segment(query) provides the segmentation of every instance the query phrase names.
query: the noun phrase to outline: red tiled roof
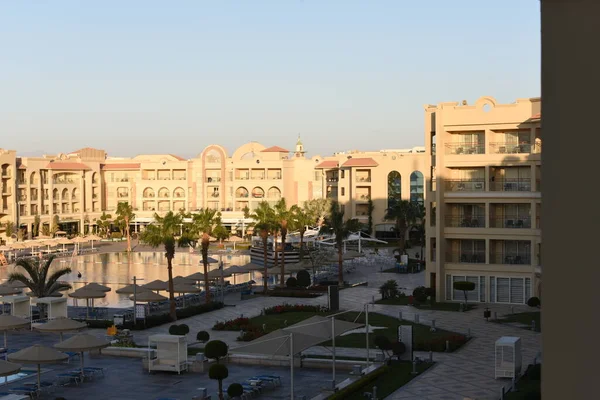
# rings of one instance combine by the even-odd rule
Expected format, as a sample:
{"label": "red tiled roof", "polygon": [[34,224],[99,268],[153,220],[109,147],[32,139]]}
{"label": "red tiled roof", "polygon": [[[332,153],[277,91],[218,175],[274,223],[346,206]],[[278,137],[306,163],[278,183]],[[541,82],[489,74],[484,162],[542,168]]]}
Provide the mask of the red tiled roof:
{"label": "red tiled roof", "polygon": [[273,146],[260,151],[263,152],[274,152],[289,153],[289,150],[287,150],[281,147],[277,146]]}
{"label": "red tiled roof", "polygon": [[140,163],[113,163],[111,164],[103,164],[101,165],[101,169],[105,170],[106,169],[116,170],[127,169],[139,169],[141,165]]}
{"label": "red tiled roof", "polygon": [[171,156],[175,158],[180,161],[186,161],[186,159],[179,156],[172,154],[168,154]]}
{"label": "red tiled roof", "polygon": [[374,167],[378,166],[378,164],[374,159],[370,158],[349,158],[345,163],[340,166],[343,167]]}
{"label": "red tiled roof", "polygon": [[338,168],[339,164],[338,165],[338,161],[334,160],[326,160],[328,161],[324,161],[317,165],[315,168],[324,169]]}
{"label": "red tiled roof", "polygon": [[60,162],[51,162],[47,165],[46,169],[59,170],[88,170],[91,168],[86,165],[82,163],[76,162],[64,162],[58,161]]}

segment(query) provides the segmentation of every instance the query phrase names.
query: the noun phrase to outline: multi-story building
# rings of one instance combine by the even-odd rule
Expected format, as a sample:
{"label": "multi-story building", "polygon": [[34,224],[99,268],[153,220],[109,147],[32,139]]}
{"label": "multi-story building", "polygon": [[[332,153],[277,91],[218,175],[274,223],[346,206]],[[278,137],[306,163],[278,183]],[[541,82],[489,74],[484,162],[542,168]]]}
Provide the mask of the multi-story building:
{"label": "multi-story building", "polygon": [[541,103],[539,98],[521,99],[511,104],[498,104],[492,97],[481,97],[474,105],[447,103],[425,106],[425,129],[427,156],[426,194],[427,226],[426,284],[435,288],[438,300],[452,301],[464,299],[464,294],[453,289],[453,282],[466,280],[475,283],[475,290],[469,293],[469,301],[478,302],[523,304],[532,296],[539,295],[541,278],[541,173],[541,144],[540,113]]}
{"label": "multi-story building", "polygon": [[153,155],[141,155],[131,158],[108,157],[104,150],[85,148],[66,154],[38,157],[18,157],[14,151],[0,150],[0,165],[2,169],[2,200],[0,212],[0,222],[12,221],[27,232],[31,232],[37,215],[42,225],[51,227],[58,217],[61,228],[74,232],[87,232],[104,212],[113,215],[119,202],[125,201],[132,205],[136,214],[135,225],[151,223],[155,213],[163,214],[169,211],[194,211],[201,208],[209,208],[221,211],[224,225],[241,232],[250,220],[245,220],[243,211],[246,206],[253,210],[263,199],[274,205],[280,198],[285,198],[289,206],[309,200],[328,197],[339,201],[344,206],[347,218],[357,218],[367,224],[369,211],[369,200],[372,200],[373,231],[380,237],[389,237],[394,222],[384,220],[384,215],[391,202],[402,199],[424,202],[424,174],[426,163],[424,148],[370,152],[351,151],[324,157],[318,156],[308,157],[299,138],[293,152],[278,146],[267,147],[257,142],[244,144],[229,155],[221,145],[209,145],[195,158],[187,160],[171,154]]}

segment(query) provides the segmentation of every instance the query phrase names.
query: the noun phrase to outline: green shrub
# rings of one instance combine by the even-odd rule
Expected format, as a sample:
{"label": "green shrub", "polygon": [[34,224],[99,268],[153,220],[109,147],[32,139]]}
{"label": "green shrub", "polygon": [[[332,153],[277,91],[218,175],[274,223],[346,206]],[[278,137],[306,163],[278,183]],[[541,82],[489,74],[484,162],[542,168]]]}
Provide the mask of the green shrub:
{"label": "green shrub", "polygon": [[300,270],[296,275],[297,285],[301,287],[305,288],[311,285],[311,280],[309,272],[305,270]]}
{"label": "green shrub", "polygon": [[243,387],[241,384],[237,383],[233,383],[231,384],[230,384],[227,390],[227,394],[231,397],[237,397],[242,396],[243,392]]}
{"label": "green shrub", "polygon": [[290,288],[294,288],[298,286],[297,281],[297,279],[293,277],[291,277],[287,279],[286,283],[286,287]]}
{"label": "green shrub", "polygon": [[375,336],[373,341],[376,347],[382,351],[382,353],[384,353],[389,350],[391,350],[392,343],[388,337],[382,335],[379,335]]}
{"label": "green shrub", "polygon": [[123,238],[123,234],[120,232],[112,232],[111,234],[111,238],[114,239],[121,239]]}
{"label": "green shrub", "polygon": [[379,377],[389,371],[389,367],[384,366],[354,382],[343,389],[333,394],[332,396],[328,397],[328,400],[344,400],[352,394],[361,390],[361,389],[377,379]]}
{"label": "green shrub", "polygon": [[209,341],[210,337],[209,333],[206,331],[199,331],[196,336],[196,340],[197,340],[200,342],[205,343]]}
{"label": "green shrub", "polygon": [[179,327],[179,334],[182,335],[186,335],[188,334],[190,330],[188,325],[184,324],[180,324]]}
{"label": "green shrub", "polygon": [[179,325],[174,324],[169,327],[169,334],[174,335],[180,335]]}
{"label": "green shrub", "polygon": [[210,359],[216,359],[217,363],[219,363],[219,360],[224,357],[228,354],[228,347],[226,343],[222,341],[218,340],[214,340],[209,342],[205,345],[204,352],[205,356]]}
{"label": "green shrub", "polygon": [[418,286],[420,287],[416,287],[413,291],[413,296],[416,301],[420,303],[424,303],[426,302],[428,297],[429,297],[429,293],[426,287],[422,286]]}
{"label": "green shrub", "polygon": [[531,307],[539,308],[541,306],[541,302],[539,298],[537,297],[532,297],[527,300],[527,305]]}

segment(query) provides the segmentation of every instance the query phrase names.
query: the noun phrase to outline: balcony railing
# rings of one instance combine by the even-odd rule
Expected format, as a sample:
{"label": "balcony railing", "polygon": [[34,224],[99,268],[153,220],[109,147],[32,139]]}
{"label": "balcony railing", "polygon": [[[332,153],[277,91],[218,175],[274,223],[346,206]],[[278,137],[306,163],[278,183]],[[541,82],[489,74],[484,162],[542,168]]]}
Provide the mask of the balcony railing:
{"label": "balcony railing", "polygon": [[253,180],[264,180],[265,178],[265,176],[263,175],[254,175],[250,178]]}
{"label": "balcony railing", "polygon": [[450,191],[454,192],[459,191],[470,191],[480,192],[485,190],[485,183],[484,179],[478,179],[464,180],[459,179],[457,180],[446,180],[445,185],[446,191]]}
{"label": "balcony railing", "polygon": [[18,197],[19,201],[27,201],[27,197],[26,195],[22,195]]}
{"label": "balcony railing", "polygon": [[219,177],[206,177],[206,182],[209,183],[216,182],[220,182],[221,180],[221,178]]}
{"label": "balcony railing", "polygon": [[490,182],[490,191],[515,192],[528,192],[532,191],[531,178],[516,178],[514,179],[496,179]]}
{"label": "balcony railing", "polygon": [[218,192],[213,192],[211,195],[211,197],[215,198],[219,198],[220,197],[220,193]]}
{"label": "balcony railing", "polygon": [[27,183],[27,179],[18,179],[17,182],[18,185],[26,185]]}
{"label": "balcony railing", "polygon": [[238,176],[234,179],[239,180],[250,180],[249,175],[240,175],[242,176]]}
{"label": "balcony railing", "polygon": [[326,180],[326,182],[331,183],[337,183],[339,180],[339,178],[335,177],[329,178],[331,177],[327,177]]}
{"label": "balcony railing", "polygon": [[446,227],[455,227],[478,228],[485,228],[485,216],[454,216],[450,215],[445,217]]}
{"label": "balcony railing", "polygon": [[465,155],[480,154],[485,154],[485,145],[482,143],[447,143],[446,146],[446,155],[460,155],[467,154]]}
{"label": "balcony railing", "polygon": [[446,262],[455,263],[485,263],[485,251],[465,251],[463,252],[451,252],[446,254]]}
{"label": "balcony railing", "polygon": [[371,177],[358,177],[357,175],[356,180],[356,182],[371,182]]}
{"label": "balcony railing", "polygon": [[492,252],[490,255],[490,264],[513,264],[530,265],[531,263],[530,254],[528,253],[496,252]]}
{"label": "balcony railing", "polygon": [[10,195],[12,192],[11,188],[9,187],[3,187],[2,192],[3,195]]}
{"label": "balcony railing", "polygon": [[512,142],[491,142],[490,147],[491,151],[496,154],[524,154],[537,153],[537,151],[534,151],[534,146],[530,143],[523,143],[519,144]]}
{"label": "balcony railing", "polygon": [[328,193],[327,194],[327,198],[336,198],[338,197],[338,193],[337,191],[333,191]]}
{"label": "balcony railing", "polygon": [[11,178],[12,176],[13,175],[9,172],[7,171],[2,171],[1,175],[3,179],[4,178]]}
{"label": "balcony railing", "polygon": [[42,213],[44,215],[48,215],[49,214],[49,210],[43,210]]}
{"label": "balcony railing", "polygon": [[515,216],[493,217],[490,217],[490,228],[512,228],[531,229],[531,218],[528,216],[520,216]]}
{"label": "balcony railing", "polygon": [[123,198],[129,197],[129,193],[125,192],[118,192],[116,197]]}
{"label": "balcony railing", "polygon": [[75,183],[75,181],[74,179],[70,179],[64,178],[62,179],[53,179],[53,183],[56,184],[70,184]]}
{"label": "balcony railing", "polygon": [[282,179],[281,174],[277,174],[275,175],[267,175],[267,179],[270,180],[278,180]]}
{"label": "balcony railing", "polygon": [[371,196],[367,194],[357,194],[355,198],[356,201],[369,201]]}
{"label": "balcony railing", "polygon": [[25,210],[21,210],[19,214],[21,216],[28,216],[28,212]]}
{"label": "balcony railing", "polygon": [[[129,182],[133,179],[126,177],[122,178],[113,178],[109,181],[113,183],[124,182]],[[98,182],[94,182],[95,185]]]}

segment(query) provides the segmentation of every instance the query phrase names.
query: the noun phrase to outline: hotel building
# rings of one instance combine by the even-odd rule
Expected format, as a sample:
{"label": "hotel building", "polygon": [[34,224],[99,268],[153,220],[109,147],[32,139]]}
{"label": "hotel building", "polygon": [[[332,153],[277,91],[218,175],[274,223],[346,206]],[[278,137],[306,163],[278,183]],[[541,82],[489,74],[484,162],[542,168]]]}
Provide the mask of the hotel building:
{"label": "hotel building", "polygon": [[425,131],[427,155],[426,181],[427,237],[426,268],[426,286],[435,287],[438,301],[461,301],[464,293],[453,290],[453,282],[466,280],[474,283],[476,289],[468,294],[471,302],[524,304],[531,296],[540,296],[541,268],[541,143],[540,116],[541,102],[540,98],[520,99],[511,104],[498,104],[492,97],[482,97],[472,105],[457,102],[425,106]]}
{"label": "hotel building", "polygon": [[131,158],[109,157],[104,150],[85,148],[69,153],[38,157],[18,157],[15,151],[0,149],[1,192],[0,215],[0,238],[5,238],[5,223],[9,221],[26,232],[25,238],[29,238],[37,215],[42,224],[51,227],[57,216],[61,228],[72,233],[86,233],[92,230],[102,213],[114,214],[119,202],[125,201],[132,205],[136,216],[134,228],[151,222],[155,213],[161,215],[169,211],[194,211],[205,207],[221,211],[224,225],[241,233],[251,220],[244,219],[243,210],[247,205],[252,210],[264,199],[273,205],[284,196],[288,206],[326,197],[337,200],[342,204],[348,218],[355,217],[367,224],[369,211],[369,200],[372,200],[373,233],[380,237],[390,237],[393,221],[383,220],[389,197],[424,202],[424,179],[427,161],[424,148],[386,150],[369,152],[349,151],[323,157],[319,156],[307,157],[303,144],[299,138],[293,152],[278,146],[267,147],[257,142],[246,143],[230,154],[220,145],[208,145],[197,157],[187,160],[171,154],[141,155]]}

